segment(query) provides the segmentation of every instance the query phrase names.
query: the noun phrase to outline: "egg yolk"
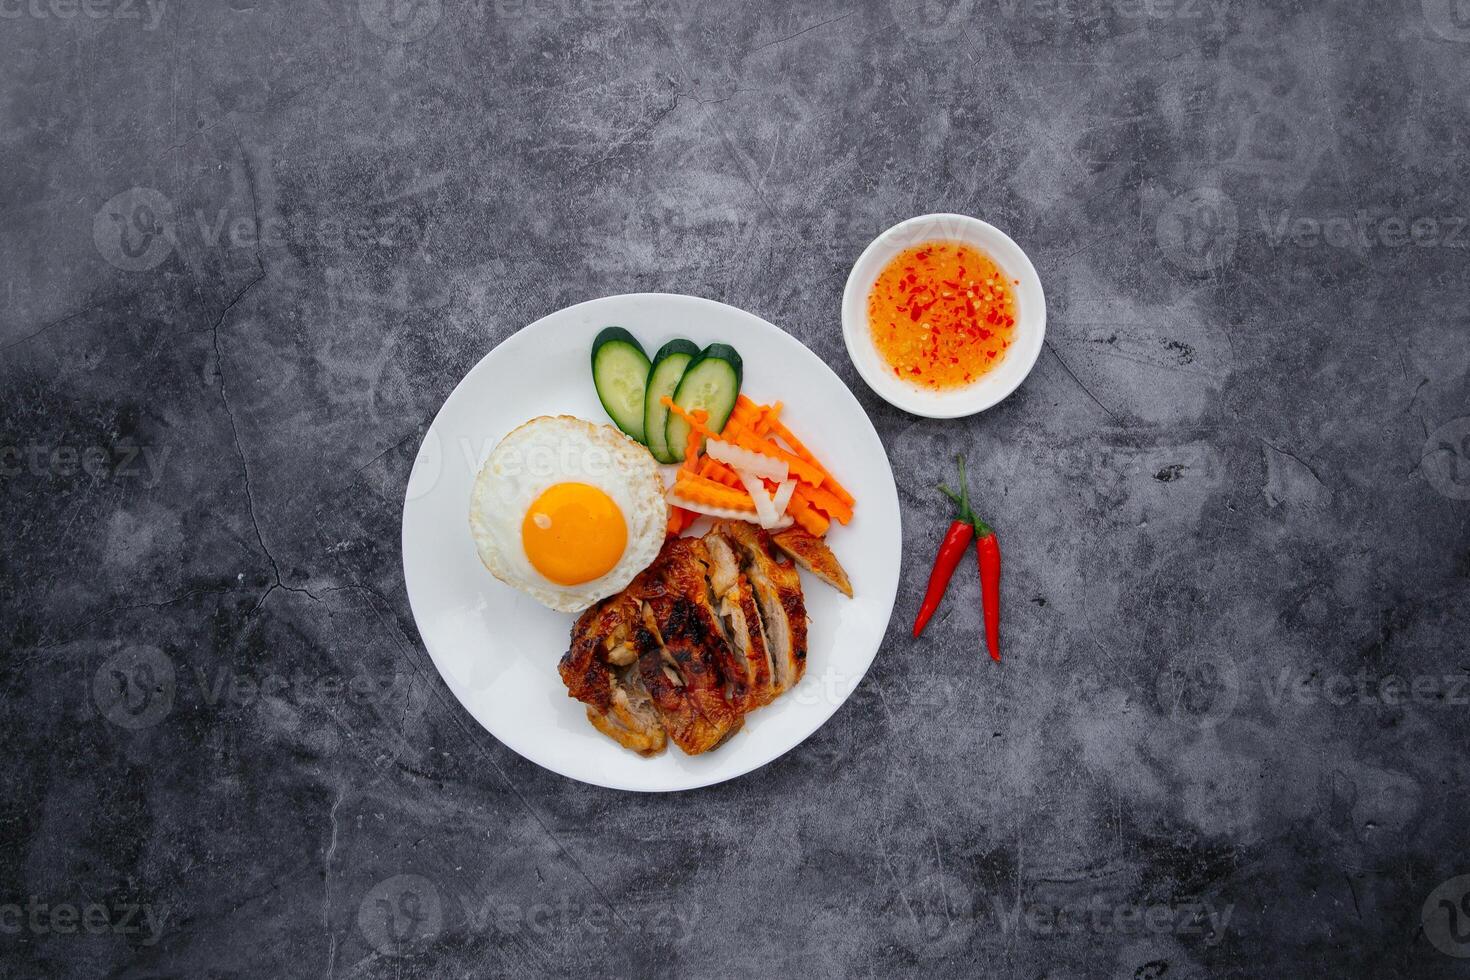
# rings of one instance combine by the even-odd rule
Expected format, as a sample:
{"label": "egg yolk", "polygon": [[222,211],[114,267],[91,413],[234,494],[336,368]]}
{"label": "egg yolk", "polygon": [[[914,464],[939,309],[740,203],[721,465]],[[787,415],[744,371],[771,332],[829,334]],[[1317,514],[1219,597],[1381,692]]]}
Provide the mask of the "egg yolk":
{"label": "egg yolk", "polygon": [[532,503],[523,520],[522,537],[525,554],[538,572],[553,583],[570,586],[587,582],[603,576],[618,563],[626,548],[628,531],[625,518],[615,501],[601,489],[585,483],[567,482],[550,486]]}

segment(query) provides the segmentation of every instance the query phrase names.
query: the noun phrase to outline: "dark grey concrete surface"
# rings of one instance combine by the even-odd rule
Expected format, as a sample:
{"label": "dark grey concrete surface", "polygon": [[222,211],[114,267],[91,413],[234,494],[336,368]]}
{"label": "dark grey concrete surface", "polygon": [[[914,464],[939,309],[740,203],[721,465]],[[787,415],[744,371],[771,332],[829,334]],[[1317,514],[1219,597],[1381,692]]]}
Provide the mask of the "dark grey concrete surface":
{"label": "dark grey concrete surface", "polygon": [[[884,4],[587,0],[0,0],[0,450],[5,762],[0,794],[0,973],[8,977],[953,976],[959,977],[1466,976],[1470,962],[1466,748],[1470,714],[1470,284],[1470,9],[1456,0],[1271,4],[1230,0],[1014,0]],[[686,794],[644,798],[571,783],[520,759],[482,731],[451,697],[418,641],[400,576],[399,507],[416,446],[452,385],[494,344],[552,309],[596,296],[643,289],[695,293],[750,309],[792,332],[828,360],[861,398],[890,451],[905,510],[905,564],[898,608],[871,674],[827,726],[783,759],[734,783]],[[847,269],[868,240],[896,220],[931,211],[971,212],[1007,229],[1035,259],[1049,296],[1049,341],[1028,383],[999,409],[962,422],[920,422],[873,398],[844,357],[837,308]],[[1005,542],[1005,665],[983,660],[974,583],[961,584],[922,643],[906,635],[947,510],[933,487],[958,449],[975,460],[975,493]]]}

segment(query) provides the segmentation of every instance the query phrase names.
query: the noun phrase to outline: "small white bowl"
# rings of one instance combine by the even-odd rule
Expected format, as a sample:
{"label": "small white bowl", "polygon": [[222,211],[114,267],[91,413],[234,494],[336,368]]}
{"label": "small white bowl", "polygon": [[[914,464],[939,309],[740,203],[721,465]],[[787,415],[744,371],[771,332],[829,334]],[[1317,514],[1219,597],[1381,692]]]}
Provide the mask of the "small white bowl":
{"label": "small white bowl", "polygon": [[[997,404],[1018,388],[1033,368],[1043,346],[1046,322],[1045,298],[1039,277],[1027,255],[1012,239],[995,227],[976,218],[955,214],[932,214],[911,218],[890,228],[869,245],[854,265],[845,288],[842,307],[843,334],[850,358],[869,387],[887,402],[911,414],[934,418],[953,418],[974,415]],[[928,241],[958,241],[987,253],[1016,285],[1017,320],[1014,338],[1002,361],[970,386],[944,390],[927,389],[898,378],[888,369],[872,338],[867,312],[868,297],[877,278],[887,263],[906,248]]]}

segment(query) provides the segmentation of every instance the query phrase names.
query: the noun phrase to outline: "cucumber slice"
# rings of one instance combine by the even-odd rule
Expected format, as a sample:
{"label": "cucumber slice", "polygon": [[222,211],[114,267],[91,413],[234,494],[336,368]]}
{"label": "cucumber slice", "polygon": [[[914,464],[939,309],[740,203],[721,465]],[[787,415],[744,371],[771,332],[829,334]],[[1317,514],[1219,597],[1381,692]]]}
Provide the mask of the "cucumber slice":
{"label": "cucumber slice", "polygon": [[[730,346],[713,343],[689,364],[673,395],[673,402],[687,411],[702,409],[709,413],[708,425],[715,432],[723,429],[736,403],[742,380],[742,363],[739,354]],[[689,431],[689,424],[671,412],[666,424],[665,437],[669,454],[675,462],[683,462]]]}
{"label": "cucumber slice", "polygon": [[592,377],[600,400],[609,417],[625,433],[640,443],[644,442],[644,412],[645,386],[648,378],[650,363],[640,344],[629,332],[619,327],[611,326],[602,330],[594,341],[591,354]]}
{"label": "cucumber slice", "polygon": [[677,461],[669,453],[665,435],[669,411],[661,402],[662,396],[672,397],[689,363],[700,354],[700,348],[689,340],[675,339],[662,346],[653,359],[646,386],[644,410],[644,429],[647,445],[655,459],[662,463],[671,463]]}

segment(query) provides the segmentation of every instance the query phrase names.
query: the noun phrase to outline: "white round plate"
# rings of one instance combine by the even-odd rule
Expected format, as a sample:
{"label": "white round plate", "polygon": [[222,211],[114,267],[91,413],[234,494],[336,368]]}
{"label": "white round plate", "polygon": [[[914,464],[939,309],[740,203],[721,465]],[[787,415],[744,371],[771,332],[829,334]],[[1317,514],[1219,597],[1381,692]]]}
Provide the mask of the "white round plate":
{"label": "white round plate", "polygon": [[[507,339],[484,357],[451,393],[425,437],[408,483],[401,541],[407,590],[415,622],[439,673],[466,710],[495,737],[531,762],[573,779],[614,789],[672,792],[713,784],[753,771],[797,746],[832,715],[861,680],[881,644],[896,596],[902,548],[897,490],[883,445],[861,405],[832,370],[797,340],[754,314],[707,299],[667,294],[633,294],[593,300],[555,312]],[[574,616],[555,612],[493,578],[479,560],[467,525],[471,488],[481,463],[503,436],[533,416],[567,414],[608,425],[590,377],[590,347],[597,332],[610,324],[628,328],[650,354],[675,336],[703,345],[718,341],[734,345],[744,362],[743,390],[757,401],[785,403],[784,418],[859,501],[850,525],[833,525],[827,539],[852,579],[853,600],[802,572],[809,618],[808,667],[804,682],[775,702],[748,715],[743,729],[714,751],[691,758],[672,745],[655,758],[642,758],[596,731],[561,682],[556,665],[567,649]]]}
{"label": "white round plate", "polygon": [[[955,214],[931,214],[912,218],[893,226],[871,243],[854,265],[844,289],[842,312],[844,339],[853,364],[873,391],[892,405],[911,414],[934,418],[952,418],[972,415],[996,405],[1020,386],[1032,369],[1044,344],[1046,320],[1045,299],[1039,276],[1023,250],[1004,231],[976,218]],[[1001,362],[971,385],[937,392],[895,377],[872,340],[867,308],[869,294],[883,268],[903,250],[927,241],[959,241],[987,253],[1012,281],[1016,282],[1017,320],[1014,340]]]}

